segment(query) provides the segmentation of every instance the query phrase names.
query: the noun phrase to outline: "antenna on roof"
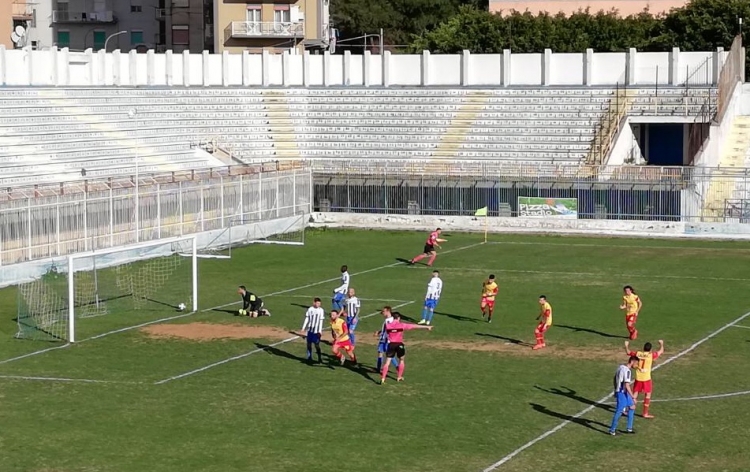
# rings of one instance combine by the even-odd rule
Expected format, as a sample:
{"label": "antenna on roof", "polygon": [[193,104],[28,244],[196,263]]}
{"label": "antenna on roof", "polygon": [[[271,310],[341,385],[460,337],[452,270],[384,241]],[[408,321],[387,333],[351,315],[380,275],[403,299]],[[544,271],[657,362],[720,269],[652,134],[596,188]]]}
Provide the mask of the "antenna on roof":
{"label": "antenna on roof", "polygon": [[13,42],[16,48],[22,48],[26,46],[27,39],[25,27],[18,25],[15,29],[10,35]]}

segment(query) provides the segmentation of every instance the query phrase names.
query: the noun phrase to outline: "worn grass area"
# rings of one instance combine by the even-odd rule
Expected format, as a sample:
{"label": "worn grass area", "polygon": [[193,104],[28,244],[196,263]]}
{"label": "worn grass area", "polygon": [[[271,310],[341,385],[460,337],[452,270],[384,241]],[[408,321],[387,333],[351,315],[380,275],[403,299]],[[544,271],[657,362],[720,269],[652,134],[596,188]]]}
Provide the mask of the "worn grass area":
{"label": "worn grass area", "polygon": [[[488,245],[476,234],[450,234],[437,263],[445,284],[433,332],[407,332],[408,357],[405,383],[376,384],[374,334],[381,322],[376,310],[389,303],[411,318],[418,318],[430,268],[400,264],[422,248],[424,233],[318,230],[309,232],[305,247],[255,246],[234,251],[232,260],[200,260],[200,312],[187,317],[0,364],[0,471],[331,471],[479,471],[571,417],[608,393],[616,365],[623,360],[624,322],[618,307],[623,284],[634,284],[644,302],[636,348],[646,341],[666,340],[668,358],[750,310],[750,244],[739,243],[494,235]],[[612,415],[604,404],[504,463],[498,470],[617,471],[750,471],[750,458],[741,445],[749,441],[747,396],[722,399],[653,403],[654,420],[636,419],[637,435],[612,437],[604,433]],[[731,328],[655,373],[655,400],[750,390],[750,329]],[[291,339],[312,296],[321,296],[326,307],[335,282],[340,264],[348,264],[359,296],[365,299],[359,331],[358,354],[363,368],[305,364],[303,341]],[[0,290],[0,361],[56,345],[15,339],[15,289]],[[174,314],[172,310],[120,312],[81,322],[84,338]],[[284,293],[263,297],[274,316],[250,320],[231,316],[237,305],[211,309],[234,302],[239,283],[259,294]],[[538,353],[530,350],[540,294],[546,294],[554,308],[554,324],[547,336],[549,348]],[[498,276],[501,292],[495,322],[483,323],[478,308],[480,282],[491,272]],[[99,380],[104,383],[21,379],[14,376]],[[160,385],[154,383],[233,358],[229,361]]]}

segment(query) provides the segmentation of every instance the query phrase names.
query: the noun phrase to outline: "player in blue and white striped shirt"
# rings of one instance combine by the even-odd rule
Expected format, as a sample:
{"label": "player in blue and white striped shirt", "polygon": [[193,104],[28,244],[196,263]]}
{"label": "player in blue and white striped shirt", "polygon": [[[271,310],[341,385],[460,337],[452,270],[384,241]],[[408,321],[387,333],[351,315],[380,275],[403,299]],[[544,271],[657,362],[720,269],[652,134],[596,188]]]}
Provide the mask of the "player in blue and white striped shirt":
{"label": "player in blue and white striped shirt", "polygon": [[434,311],[436,308],[440,298],[443,286],[443,283],[439,275],[439,271],[435,270],[432,274],[432,278],[428,285],[421,319],[418,324],[426,325],[430,325],[434,315]]}
{"label": "player in blue and white striped shirt", "polygon": [[348,272],[348,267],[344,264],[341,268],[341,285],[334,289],[332,300],[332,309],[336,311],[341,311],[344,307],[344,302],[346,298],[349,288],[350,280],[350,276]]}
{"label": "player in blue and white striped shirt", "polygon": [[361,306],[360,301],[356,295],[354,288],[348,288],[348,297],[345,302],[346,322],[349,331],[349,335],[352,345],[355,345],[355,330],[359,320],[358,316]]}
{"label": "player in blue and white striped shirt", "polygon": [[302,330],[306,338],[307,346],[307,358],[308,362],[312,362],[312,347],[314,344],[317,356],[318,363],[322,363],[322,355],[320,345],[324,322],[326,317],[325,312],[321,306],[321,298],[315,298],[311,307],[309,307],[305,315],[305,319]]}
{"label": "player in blue and white striped shirt", "polygon": [[639,358],[635,356],[630,356],[628,363],[619,366],[614,377],[614,395],[616,402],[615,410],[609,433],[614,436],[616,432],[617,423],[624,412],[627,411],[627,433],[634,433],[633,427],[636,405],[634,396],[631,385],[631,369],[635,368],[639,362]]}

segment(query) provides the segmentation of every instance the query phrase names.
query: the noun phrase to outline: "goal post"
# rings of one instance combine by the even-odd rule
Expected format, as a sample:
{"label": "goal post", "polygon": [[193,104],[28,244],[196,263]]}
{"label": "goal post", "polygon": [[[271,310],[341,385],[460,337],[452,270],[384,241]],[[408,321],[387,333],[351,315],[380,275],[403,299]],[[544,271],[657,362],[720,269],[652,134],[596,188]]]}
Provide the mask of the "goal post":
{"label": "goal post", "polygon": [[231,259],[233,249],[254,244],[272,244],[304,246],[305,242],[305,236],[309,215],[305,214],[299,214],[262,221],[250,221],[241,215],[230,218],[225,228],[210,235],[209,239],[202,241],[197,256],[198,258]]}
{"label": "goal post", "polygon": [[191,313],[198,310],[197,237],[193,235],[171,238],[76,254],[67,257],[67,268],[52,267],[42,277],[18,286],[18,327],[17,338],[75,342],[84,337],[100,336],[108,330],[116,331],[177,316],[181,312]]}

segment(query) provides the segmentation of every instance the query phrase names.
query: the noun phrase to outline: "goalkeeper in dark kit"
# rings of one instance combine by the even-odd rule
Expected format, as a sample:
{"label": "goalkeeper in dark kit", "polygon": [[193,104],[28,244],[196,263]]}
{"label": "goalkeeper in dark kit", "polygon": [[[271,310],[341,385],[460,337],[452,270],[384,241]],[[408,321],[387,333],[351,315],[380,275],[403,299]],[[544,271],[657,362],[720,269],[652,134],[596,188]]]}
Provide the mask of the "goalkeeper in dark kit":
{"label": "goalkeeper in dark kit", "polygon": [[264,306],[263,299],[248,291],[244,285],[243,286],[239,286],[238,293],[242,298],[242,307],[238,312],[238,316],[247,316],[251,317],[266,316],[271,316],[271,313]]}

